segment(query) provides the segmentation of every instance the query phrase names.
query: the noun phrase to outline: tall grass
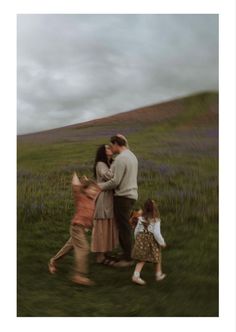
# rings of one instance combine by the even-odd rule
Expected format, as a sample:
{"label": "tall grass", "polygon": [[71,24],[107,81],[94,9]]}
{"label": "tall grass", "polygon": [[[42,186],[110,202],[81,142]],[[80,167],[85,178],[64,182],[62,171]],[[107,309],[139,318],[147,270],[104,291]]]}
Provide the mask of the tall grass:
{"label": "tall grass", "polygon": [[218,122],[203,121],[214,98],[210,95],[201,98],[201,112],[195,98],[187,101],[185,112],[173,119],[143,127],[132,123],[132,128],[127,134],[131,148],[139,159],[139,198],[135,206],[140,207],[148,197],[156,199],[160,208],[162,223],[162,232],[169,246],[163,253],[163,266],[168,275],[167,279],[159,284],[154,283],[153,266],[147,265],[144,269],[144,277],[149,283],[143,288],[138,288],[130,282],[132,268],[118,270],[96,265],[91,254],[91,275],[98,285],[88,290],[74,285],[70,281],[69,275],[73,262],[72,254],[60,262],[58,275],[54,276],[49,275],[47,269],[47,261],[61,246],[67,238],[69,225],[74,209],[70,183],[73,170],[91,177],[94,155],[98,145],[106,142],[104,134],[108,132],[106,126],[91,129],[97,134],[95,138],[86,135],[78,142],[61,142],[44,144],[34,143],[18,143],[17,221],[18,255],[18,316],[218,316]]}

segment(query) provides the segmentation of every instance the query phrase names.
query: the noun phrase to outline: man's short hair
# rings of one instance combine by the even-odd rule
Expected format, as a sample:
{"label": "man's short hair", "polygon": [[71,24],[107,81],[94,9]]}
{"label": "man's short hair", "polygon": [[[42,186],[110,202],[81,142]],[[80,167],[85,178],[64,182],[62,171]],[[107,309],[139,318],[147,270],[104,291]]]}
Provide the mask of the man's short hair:
{"label": "man's short hair", "polygon": [[127,145],[126,141],[122,138],[118,136],[113,136],[110,138],[110,142],[113,144],[117,143],[119,146],[125,146]]}

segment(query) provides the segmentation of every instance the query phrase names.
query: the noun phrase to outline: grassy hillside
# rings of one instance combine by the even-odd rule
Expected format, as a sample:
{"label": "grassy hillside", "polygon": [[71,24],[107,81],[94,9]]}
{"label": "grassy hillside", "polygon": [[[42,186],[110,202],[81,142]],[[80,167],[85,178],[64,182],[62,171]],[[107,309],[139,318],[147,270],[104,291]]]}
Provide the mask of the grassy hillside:
{"label": "grassy hillside", "polygon": [[[218,316],[218,95],[214,93],[204,93],[171,102],[153,106],[80,125],[70,126],[50,131],[18,137],[17,229],[18,265],[18,316]],[[162,219],[162,232],[169,247],[163,252],[163,269],[169,276],[161,283],[155,284],[152,264],[145,266],[143,276],[149,284],[142,288],[131,283],[132,268],[118,269],[96,265],[91,253],[91,277],[98,283],[94,288],[88,289],[72,284],[69,279],[73,262],[73,255],[64,258],[59,266],[58,275],[50,276],[47,270],[47,261],[61,246],[67,238],[70,221],[73,214],[73,202],[71,194],[70,182],[73,171],[91,176],[94,155],[99,144],[106,143],[110,136],[120,132],[127,136],[132,150],[137,156],[139,161],[139,199],[136,205],[140,207],[149,196],[158,200]]]}

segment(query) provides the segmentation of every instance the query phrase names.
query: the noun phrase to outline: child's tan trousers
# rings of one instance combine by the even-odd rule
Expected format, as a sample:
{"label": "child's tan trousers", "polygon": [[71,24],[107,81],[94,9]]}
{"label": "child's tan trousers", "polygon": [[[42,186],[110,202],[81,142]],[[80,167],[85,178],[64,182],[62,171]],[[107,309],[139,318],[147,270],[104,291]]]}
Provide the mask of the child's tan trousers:
{"label": "child's tan trousers", "polygon": [[50,259],[53,261],[55,261],[61,258],[71,251],[73,248],[72,238],[70,237],[63,247],[56,253],[57,254]]}
{"label": "child's tan trousers", "polygon": [[74,249],[75,265],[75,273],[77,273],[81,275],[86,275],[88,272],[88,256],[90,251],[89,249],[89,245],[86,236],[85,232],[85,228],[81,225],[71,225],[70,228],[71,241]]}

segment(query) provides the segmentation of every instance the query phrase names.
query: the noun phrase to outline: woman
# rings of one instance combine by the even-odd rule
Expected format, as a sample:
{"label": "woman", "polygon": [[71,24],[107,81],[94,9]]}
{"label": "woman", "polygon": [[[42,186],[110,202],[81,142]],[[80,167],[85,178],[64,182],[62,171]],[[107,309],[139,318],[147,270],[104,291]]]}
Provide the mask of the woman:
{"label": "woman", "polygon": [[[94,217],[94,221],[92,234],[91,251],[96,253],[96,257],[97,263],[101,263],[107,265],[112,265],[116,262],[106,256],[106,254],[111,251],[118,246],[118,232],[116,224],[114,219],[113,204],[113,191],[104,191],[100,193],[100,194],[96,202],[96,207]],[[109,145],[101,145],[98,149],[96,155],[94,165],[94,176],[97,182],[101,183],[107,181],[111,179],[113,175],[110,169],[110,166],[113,160],[112,157],[112,152]]]}

